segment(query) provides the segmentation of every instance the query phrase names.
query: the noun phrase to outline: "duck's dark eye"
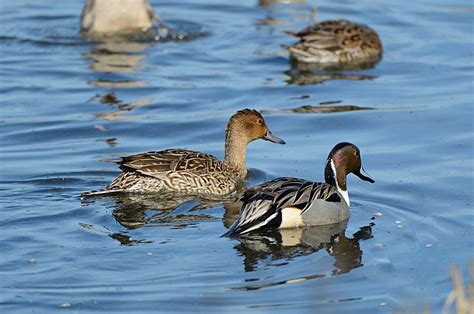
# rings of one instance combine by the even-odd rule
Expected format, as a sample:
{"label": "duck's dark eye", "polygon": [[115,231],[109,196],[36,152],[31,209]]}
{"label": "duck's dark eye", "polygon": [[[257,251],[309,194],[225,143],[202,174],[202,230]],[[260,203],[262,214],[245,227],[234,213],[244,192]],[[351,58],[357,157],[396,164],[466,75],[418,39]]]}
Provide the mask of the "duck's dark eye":
{"label": "duck's dark eye", "polygon": [[257,122],[257,124],[262,124],[263,120],[262,122],[262,119],[258,119]]}
{"label": "duck's dark eye", "polygon": [[360,156],[360,155],[359,151],[356,151],[355,154],[356,156]]}

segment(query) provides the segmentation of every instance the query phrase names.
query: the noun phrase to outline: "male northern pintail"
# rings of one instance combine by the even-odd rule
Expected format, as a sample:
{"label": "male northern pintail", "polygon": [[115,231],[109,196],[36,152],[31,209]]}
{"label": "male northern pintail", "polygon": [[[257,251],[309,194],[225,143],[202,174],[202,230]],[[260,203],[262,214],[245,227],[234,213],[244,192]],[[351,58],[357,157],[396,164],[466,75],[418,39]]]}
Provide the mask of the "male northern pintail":
{"label": "male northern pintail", "polygon": [[299,38],[299,42],[288,49],[292,58],[303,63],[314,63],[323,66],[372,65],[380,61],[382,54],[382,44],[376,32],[367,26],[361,24],[357,24],[350,21],[341,19],[342,20],[329,20],[320,22],[310,26],[296,33],[289,33]]}
{"label": "male northern pintail", "polygon": [[155,16],[154,12],[147,0],[85,0],[81,18],[81,30],[85,32],[108,33],[116,33],[131,32],[139,30],[146,31],[152,27]]}
{"label": "male northern pintail", "polygon": [[243,204],[241,208],[240,216],[225,235],[232,236],[246,233],[261,228],[286,228],[334,224],[348,219],[350,202],[346,184],[346,176],[351,172],[363,180],[374,183],[373,179],[363,175],[360,171],[362,167],[359,149],[354,144],[344,142],[336,145],[329,153],[326,163],[325,172],[325,183],[313,182],[301,179],[284,177],[273,180],[251,188],[244,192],[242,198]]}
{"label": "male northern pintail", "polygon": [[245,109],[237,112],[229,119],[226,130],[225,149],[225,157],[223,162],[212,156],[204,153],[182,149],[170,149],[139,154],[122,157],[119,163],[123,171],[106,189],[82,193],[84,196],[106,194],[120,192],[167,192],[207,196],[224,196],[236,191],[238,186],[245,178],[247,173],[246,158],[246,150],[247,144],[256,139],[262,139],[281,144],[286,144],[283,140],[273,135],[266,125],[263,117],[257,110]]}

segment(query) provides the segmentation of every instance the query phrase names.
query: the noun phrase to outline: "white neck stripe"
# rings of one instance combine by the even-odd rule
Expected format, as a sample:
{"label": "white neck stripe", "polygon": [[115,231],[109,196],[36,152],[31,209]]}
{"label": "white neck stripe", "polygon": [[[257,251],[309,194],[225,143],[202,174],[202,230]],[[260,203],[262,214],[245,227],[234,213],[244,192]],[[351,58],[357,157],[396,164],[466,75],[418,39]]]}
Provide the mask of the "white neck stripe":
{"label": "white neck stripe", "polygon": [[347,190],[342,190],[339,186],[337,178],[337,174],[335,165],[333,160],[331,159],[330,163],[336,185],[337,189],[342,196],[343,196],[344,200],[348,206],[350,206],[350,202],[349,195]]}

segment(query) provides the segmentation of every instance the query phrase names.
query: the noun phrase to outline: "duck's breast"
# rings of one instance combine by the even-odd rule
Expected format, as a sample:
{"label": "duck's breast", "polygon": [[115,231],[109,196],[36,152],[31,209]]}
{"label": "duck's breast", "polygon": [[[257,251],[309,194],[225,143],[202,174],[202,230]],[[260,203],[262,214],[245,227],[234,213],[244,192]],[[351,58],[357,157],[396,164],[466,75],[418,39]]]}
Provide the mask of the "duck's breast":
{"label": "duck's breast", "polygon": [[338,223],[348,219],[350,215],[349,208],[345,202],[343,202],[341,197],[341,201],[332,202],[319,199],[314,200],[311,204],[301,215],[305,225],[324,225]]}

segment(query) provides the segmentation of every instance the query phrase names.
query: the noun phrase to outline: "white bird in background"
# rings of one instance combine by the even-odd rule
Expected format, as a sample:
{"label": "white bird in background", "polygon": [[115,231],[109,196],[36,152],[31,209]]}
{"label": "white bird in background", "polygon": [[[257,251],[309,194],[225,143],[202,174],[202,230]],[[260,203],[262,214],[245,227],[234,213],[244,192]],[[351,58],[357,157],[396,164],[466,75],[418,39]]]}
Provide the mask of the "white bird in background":
{"label": "white bird in background", "polygon": [[100,33],[104,34],[125,33],[129,33],[139,31],[146,31],[152,28],[155,17],[157,17],[149,3],[148,0],[85,0],[81,18],[81,31],[89,33]]}

